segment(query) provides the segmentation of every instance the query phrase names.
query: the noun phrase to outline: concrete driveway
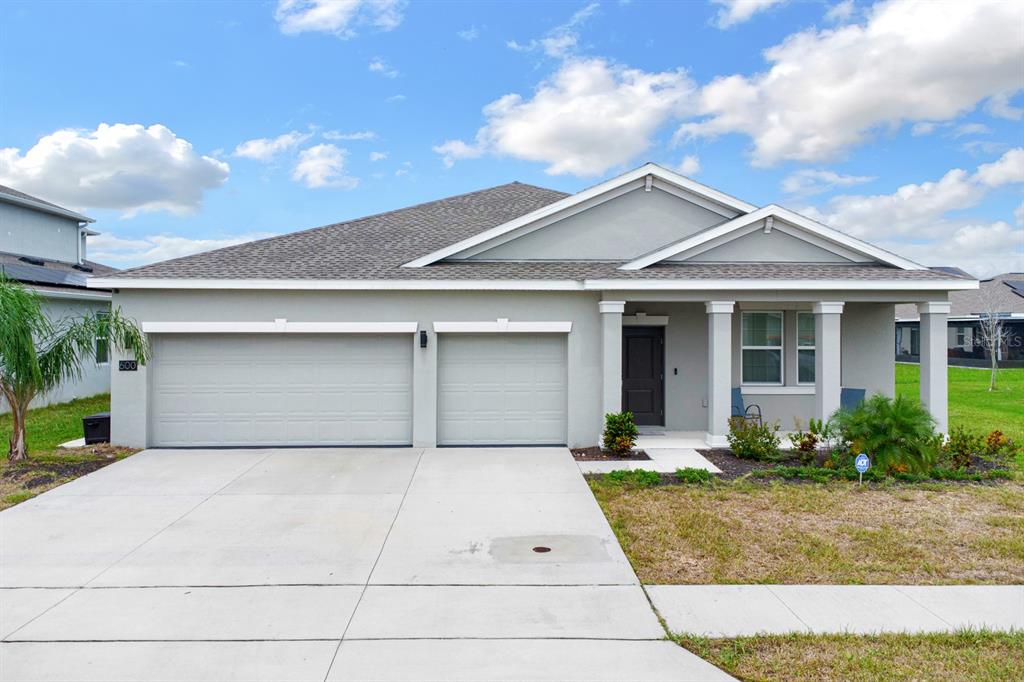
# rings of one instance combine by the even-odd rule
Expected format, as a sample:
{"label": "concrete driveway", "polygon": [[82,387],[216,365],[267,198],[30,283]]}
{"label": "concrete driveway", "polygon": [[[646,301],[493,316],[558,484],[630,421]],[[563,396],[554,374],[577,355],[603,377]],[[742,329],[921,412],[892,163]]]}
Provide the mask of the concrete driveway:
{"label": "concrete driveway", "polygon": [[149,450],[0,513],[0,677],[5,680],[521,680],[706,680],[731,678],[663,638],[664,634],[633,572],[567,449],[516,449]]}

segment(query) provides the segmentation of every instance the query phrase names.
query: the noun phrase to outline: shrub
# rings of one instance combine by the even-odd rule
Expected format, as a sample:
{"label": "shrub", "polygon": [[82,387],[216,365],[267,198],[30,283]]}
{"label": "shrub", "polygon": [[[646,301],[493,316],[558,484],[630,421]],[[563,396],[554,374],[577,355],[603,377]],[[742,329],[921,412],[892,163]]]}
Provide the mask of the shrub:
{"label": "shrub", "polygon": [[952,470],[966,470],[970,465],[973,458],[985,450],[985,443],[982,436],[968,432],[963,427],[958,425],[951,428],[946,442],[942,447],[944,458]]}
{"label": "shrub", "polygon": [[675,475],[680,482],[690,484],[703,484],[712,481],[712,474],[708,471],[704,469],[686,467],[677,469]]}
{"label": "shrub", "polygon": [[610,413],[605,415],[605,427],[603,435],[603,445],[604,449],[620,456],[624,456],[630,453],[635,444],[639,433],[632,412],[622,412],[620,413]]}
{"label": "shrub", "polygon": [[816,421],[820,428],[820,422],[811,418],[808,431],[802,431],[800,419],[794,419],[794,431],[790,438],[790,442],[794,445],[802,465],[809,465],[815,462],[820,439],[819,434],[815,429]]}
{"label": "shrub", "polygon": [[660,474],[654,471],[640,470],[615,470],[605,475],[605,480],[615,484],[632,486],[642,488],[651,487],[659,484],[661,480]]}
{"label": "shrub", "polygon": [[779,422],[761,424],[739,417],[734,417],[729,420],[730,430],[728,441],[733,454],[740,458],[758,460],[769,460],[779,458],[780,454],[779,448],[780,440],[777,434],[780,428]]}
{"label": "shrub", "polygon": [[845,441],[849,443],[852,453],[867,453],[873,459],[873,466],[887,472],[926,472],[935,462],[938,452],[936,445],[935,421],[928,411],[917,402],[901,396],[892,399],[880,394],[876,394],[851,411],[839,411],[834,418]]}

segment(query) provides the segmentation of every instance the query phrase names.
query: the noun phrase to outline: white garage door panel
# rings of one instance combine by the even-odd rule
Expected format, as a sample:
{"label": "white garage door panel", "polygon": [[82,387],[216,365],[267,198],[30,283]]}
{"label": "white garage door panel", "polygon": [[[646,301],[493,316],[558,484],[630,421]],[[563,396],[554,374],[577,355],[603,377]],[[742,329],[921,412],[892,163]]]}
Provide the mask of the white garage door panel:
{"label": "white garage door panel", "polygon": [[521,444],[562,444],[566,442],[567,402],[566,336],[558,334],[532,335],[444,335],[439,343],[438,439],[442,445]]}
{"label": "white garage door panel", "polygon": [[153,445],[165,446],[240,445],[407,445],[412,438],[412,340],[405,335],[154,335],[153,361],[149,364]]}

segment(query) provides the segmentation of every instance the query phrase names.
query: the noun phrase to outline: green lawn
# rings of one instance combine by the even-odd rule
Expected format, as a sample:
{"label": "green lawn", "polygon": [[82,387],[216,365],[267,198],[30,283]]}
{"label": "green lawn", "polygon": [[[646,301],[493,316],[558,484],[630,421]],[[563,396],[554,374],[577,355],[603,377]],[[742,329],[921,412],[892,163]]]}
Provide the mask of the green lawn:
{"label": "green lawn", "polygon": [[[951,426],[959,425],[973,432],[988,432],[998,429],[1018,442],[1024,441],[1024,368],[1004,369],[999,370],[996,392],[988,392],[990,372],[986,370],[960,367],[949,367],[949,417]],[[919,364],[896,364],[896,393],[918,398],[919,394]]]}
{"label": "green lawn", "polygon": [[[82,418],[91,414],[110,411],[110,397],[108,393],[30,410],[27,427],[27,445],[29,452],[52,450],[62,443],[83,437]],[[0,441],[4,445],[4,453],[11,434],[11,419],[9,414],[1,414],[0,419]]]}

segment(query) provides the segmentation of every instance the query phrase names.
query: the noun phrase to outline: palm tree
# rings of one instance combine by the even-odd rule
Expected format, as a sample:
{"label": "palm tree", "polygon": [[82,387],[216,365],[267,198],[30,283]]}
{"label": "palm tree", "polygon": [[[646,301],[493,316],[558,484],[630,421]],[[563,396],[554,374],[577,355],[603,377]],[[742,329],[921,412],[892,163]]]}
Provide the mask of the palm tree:
{"label": "palm tree", "polygon": [[34,292],[0,275],[0,393],[6,400],[11,410],[12,426],[8,456],[11,461],[27,459],[25,439],[27,413],[33,399],[55,388],[63,382],[81,378],[85,363],[94,357],[96,338],[105,338],[110,346],[134,355],[139,362],[144,363],[148,354],[144,335],[134,322],[123,317],[117,308],[106,314],[92,314],[52,321],[44,314],[41,298]]}

